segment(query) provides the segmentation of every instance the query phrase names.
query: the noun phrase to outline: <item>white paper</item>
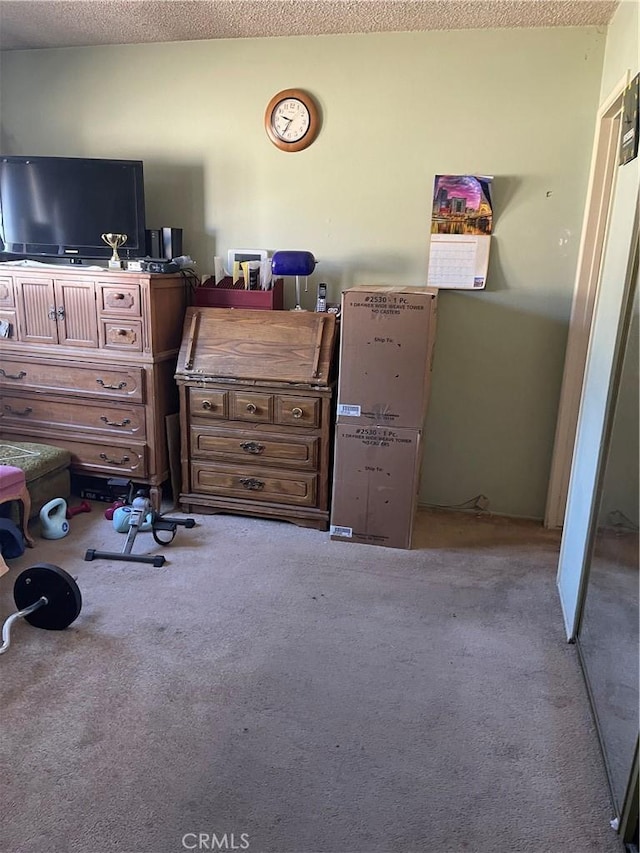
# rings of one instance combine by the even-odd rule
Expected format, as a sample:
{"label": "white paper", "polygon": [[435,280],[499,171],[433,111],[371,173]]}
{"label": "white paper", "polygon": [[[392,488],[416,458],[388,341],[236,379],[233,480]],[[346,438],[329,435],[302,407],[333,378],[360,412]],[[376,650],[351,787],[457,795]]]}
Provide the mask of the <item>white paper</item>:
{"label": "white paper", "polygon": [[436,288],[481,289],[485,288],[491,236],[480,235],[431,234],[428,276],[428,285]]}

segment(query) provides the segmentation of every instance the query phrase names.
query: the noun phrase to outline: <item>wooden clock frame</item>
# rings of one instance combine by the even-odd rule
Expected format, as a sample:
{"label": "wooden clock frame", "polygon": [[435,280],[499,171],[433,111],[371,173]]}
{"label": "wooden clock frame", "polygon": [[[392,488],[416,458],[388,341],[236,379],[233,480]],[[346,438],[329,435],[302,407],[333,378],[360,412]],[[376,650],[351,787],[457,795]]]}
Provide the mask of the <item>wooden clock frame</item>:
{"label": "wooden clock frame", "polygon": [[[272,143],[279,149],[286,152],[295,152],[303,150],[310,146],[316,139],[320,126],[320,112],[314,99],[306,92],[300,89],[292,88],[278,92],[268,103],[264,117],[264,126],[267,134]],[[302,138],[294,142],[288,143],[280,138],[274,131],[272,123],[272,117],[276,108],[282,101],[288,99],[296,99],[303,103],[309,114],[309,127]]]}

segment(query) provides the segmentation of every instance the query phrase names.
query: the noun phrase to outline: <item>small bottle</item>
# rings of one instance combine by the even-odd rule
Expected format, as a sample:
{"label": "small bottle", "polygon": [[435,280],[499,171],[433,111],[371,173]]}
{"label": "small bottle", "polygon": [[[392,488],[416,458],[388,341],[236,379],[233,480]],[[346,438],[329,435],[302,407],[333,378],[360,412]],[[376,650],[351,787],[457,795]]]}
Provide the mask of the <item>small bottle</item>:
{"label": "small bottle", "polygon": [[326,303],[326,295],[327,287],[326,283],[319,283],[317,297],[315,312],[326,312],[327,308]]}

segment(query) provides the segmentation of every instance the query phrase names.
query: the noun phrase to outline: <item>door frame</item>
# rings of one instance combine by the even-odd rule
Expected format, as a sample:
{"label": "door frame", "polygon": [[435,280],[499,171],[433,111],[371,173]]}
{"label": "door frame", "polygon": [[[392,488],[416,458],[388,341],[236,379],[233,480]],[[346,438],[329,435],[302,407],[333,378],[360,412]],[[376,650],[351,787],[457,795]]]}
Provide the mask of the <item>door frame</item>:
{"label": "door frame", "polygon": [[624,92],[631,78],[631,70],[627,71],[598,109],[586,204],[581,236],[566,351],[544,520],[544,527],[561,528],[564,520],[587,354],[596,297],[600,279],[617,174],[619,135]]}

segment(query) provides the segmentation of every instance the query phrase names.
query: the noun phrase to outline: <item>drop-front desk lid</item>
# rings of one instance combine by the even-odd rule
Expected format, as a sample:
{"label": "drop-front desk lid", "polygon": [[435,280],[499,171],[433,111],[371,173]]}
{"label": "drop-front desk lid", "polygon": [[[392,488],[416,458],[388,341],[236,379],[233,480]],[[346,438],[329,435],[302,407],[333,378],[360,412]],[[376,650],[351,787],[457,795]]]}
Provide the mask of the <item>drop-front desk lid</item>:
{"label": "drop-front desk lid", "polygon": [[268,311],[239,309],[189,307],[186,314],[182,341],[176,371],[176,378],[211,377],[217,378],[325,385],[329,382],[336,333],[336,319],[334,314],[300,311]]}

